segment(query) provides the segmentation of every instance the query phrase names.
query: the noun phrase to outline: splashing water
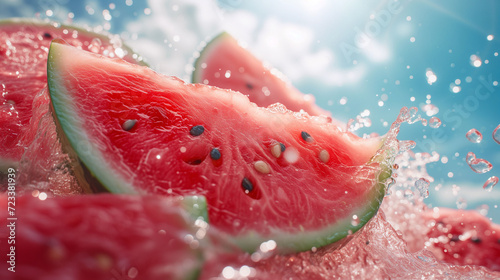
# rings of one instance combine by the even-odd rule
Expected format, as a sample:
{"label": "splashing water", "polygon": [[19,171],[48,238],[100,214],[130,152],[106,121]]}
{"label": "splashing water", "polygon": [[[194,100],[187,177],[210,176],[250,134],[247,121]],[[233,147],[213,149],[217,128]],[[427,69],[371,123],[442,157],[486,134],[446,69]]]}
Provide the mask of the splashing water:
{"label": "splashing water", "polygon": [[481,133],[477,130],[473,128],[474,129],[470,129],[466,134],[466,137],[470,142],[475,143],[479,143],[481,142],[483,137]]}
{"label": "splashing water", "polygon": [[485,183],[484,182],[483,189],[489,192],[491,192],[494,186],[499,182],[499,178],[495,176],[491,176]]}
{"label": "splashing water", "polygon": [[476,158],[476,156],[473,152],[469,152],[466,157],[466,161],[469,166],[474,172],[479,173],[485,173],[491,170],[493,166],[491,163],[484,159],[480,159]]}
{"label": "splashing water", "polygon": [[429,195],[429,187],[430,183],[427,179],[423,178],[421,178],[415,182],[415,186],[423,198],[427,198]]}
{"label": "splashing water", "polygon": [[492,134],[492,136],[495,142],[498,142],[496,143],[500,144],[500,123],[494,130]]}

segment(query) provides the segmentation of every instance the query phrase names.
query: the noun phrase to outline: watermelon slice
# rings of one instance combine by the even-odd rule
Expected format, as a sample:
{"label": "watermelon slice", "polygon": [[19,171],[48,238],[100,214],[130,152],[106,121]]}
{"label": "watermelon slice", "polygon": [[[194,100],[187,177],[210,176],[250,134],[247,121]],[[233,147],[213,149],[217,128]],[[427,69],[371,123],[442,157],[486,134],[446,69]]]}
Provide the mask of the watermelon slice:
{"label": "watermelon slice", "polygon": [[[207,44],[196,61],[192,79],[193,83],[201,83],[241,92],[249,97],[250,101],[256,103],[258,106],[265,107],[278,102],[284,105],[290,110],[298,112],[303,110],[313,116],[318,115],[331,116],[330,112],[323,109],[316,105],[312,94],[304,95],[290,84],[281,79],[284,76],[275,69],[269,69],[264,66],[262,62],[241,46],[238,43],[232,36],[225,32],[223,32]],[[331,120],[340,125],[340,122]]]}
{"label": "watermelon slice", "polygon": [[495,271],[500,271],[500,226],[490,222],[489,219],[483,216],[476,211],[455,210],[443,208],[434,208],[438,211],[429,211],[425,213],[424,217],[429,225],[429,230],[426,236],[429,238],[428,249],[434,253],[437,258],[451,264],[462,265],[480,265]]}
{"label": "watermelon slice", "polygon": [[121,43],[119,37],[115,36],[94,33],[84,29],[68,26],[53,22],[30,19],[13,18],[0,20],[0,85],[2,92],[0,99],[0,172],[4,172],[9,167],[17,167],[25,148],[33,139],[36,131],[29,131],[29,122],[32,115],[32,103],[36,94],[46,86],[46,64],[50,42],[55,38],[63,38],[69,43],[82,49],[103,54],[112,57],[120,57],[132,63],[142,63],[141,58]]}
{"label": "watermelon slice", "polygon": [[335,242],[358,230],[376,213],[384,195],[386,178],[390,175],[381,155],[375,158],[382,143],[379,138],[363,139],[342,130],[322,118],[292,112],[279,105],[263,108],[256,106],[239,93],[198,84],[186,84],[179,79],[160,75],[147,68],[81,51],[56,40],[51,45],[48,63],[48,81],[53,111],[63,144],[74,159],[75,173],[82,184],[101,185],[111,192],[122,193],[153,193],[167,195],[202,195],[206,197],[211,224],[235,237],[241,247],[251,251],[270,238],[276,241],[281,251],[303,251]]}
{"label": "watermelon slice", "polygon": [[[42,200],[29,196],[18,197],[15,201],[15,216],[7,216],[7,201],[13,202],[4,195],[0,197],[0,204],[5,211],[0,211],[2,248],[0,279],[168,279],[196,279],[202,266],[203,249],[206,242],[206,224],[201,217],[206,216],[206,203],[203,197],[167,198],[156,196],[133,196],[101,194]],[[15,232],[12,238],[7,239],[11,231]]]}

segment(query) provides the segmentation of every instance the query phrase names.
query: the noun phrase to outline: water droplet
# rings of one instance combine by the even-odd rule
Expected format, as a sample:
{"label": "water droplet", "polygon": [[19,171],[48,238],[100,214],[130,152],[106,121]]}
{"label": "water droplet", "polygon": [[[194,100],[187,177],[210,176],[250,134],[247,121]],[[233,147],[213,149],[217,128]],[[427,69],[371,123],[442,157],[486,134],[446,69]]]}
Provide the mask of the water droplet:
{"label": "water droplet", "polygon": [[353,215],[352,217],[351,224],[353,226],[358,226],[360,222],[360,220],[358,216],[357,215]]}
{"label": "water droplet", "polygon": [[102,43],[100,39],[98,38],[93,38],[91,42],[88,47],[89,51],[90,51],[94,53],[99,53],[101,49]]}
{"label": "water droplet", "polygon": [[437,81],[437,77],[433,71],[431,70],[433,69],[428,68],[426,71],[426,75],[428,84],[431,85],[435,82]]}
{"label": "water droplet", "polygon": [[470,64],[475,67],[480,67],[482,64],[481,58],[479,56],[475,55],[471,55],[470,58]]}
{"label": "water droplet", "polygon": [[489,192],[491,192],[494,186],[499,182],[499,178],[495,176],[492,176],[484,183],[483,188],[484,189]]}
{"label": "water droplet", "polygon": [[439,112],[439,108],[436,106],[432,104],[427,104],[423,106],[422,109],[426,114],[426,115],[430,117],[431,116],[435,115]]}
{"label": "water droplet", "polygon": [[232,71],[228,70],[226,71],[224,76],[226,77],[224,78],[230,78],[231,76],[231,72]]}
{"label": "water droplet", "polygon": [[427,179],[423,178],[421,178],[415,182],[415,186],[420,193],[423,198],[427,198],[429,195],[429,190],[430,183]]}
{"label": "water droplet", "polygon": [[292,164],[298,161],[299,157],[300,157],[299,153],[297,149],[293,147],[289,147],[291,148],[287,148],[283,154],[284,158],[288,163]]}
{"label": "water droplet", "polygon": [[405,141],[400,141],[399,144],[399,153],[403,153],[414,148],[416,145],[415,141],[407,140]]}
{"label": "water droplet", "polygon": [[476,208],[476,209],[481,215],[485,216],[487,215],[489,210],[489,206],[485,204],[483,204]]}
{"label": "water droplet", "polygon": [[476,158],[476,156],[473,152],[469,152],[466,157],[466,161],[467,163],[474,172],[479,173],[485,173],[491,170],[493,166],[491,163],[486,160]]}
{"label": "water droplet", "polygon": [[429,126],[432,128],[436,128],[440,127],[441,123],[441,120],[440,119],[436,117],[432,117],[429,121]]}
{"label": "water droplet", "polygon": [[494,141],[498,143],[499,145],[500,143],[500,123],[494,130],[492,134]]}
{"label": "water droplet", "polygon": [[482,134],[480,132],[473,128],[474,129],[470,129],[466,134],[467,139],[471,142],[474,143],[480,143],[482,139]]}
{"label": "water droplet", "polygon": [[457,208],[460,209],[465,209],[467,207],[467,203],[465,199],[463,198],[458,198],[456,202]]}
{"label": "water droplet", "polygon": [[138,272],[137,268],[133,267],[129,269],[127,274],[129,278],[133,279],[137,277],[138,273]]}

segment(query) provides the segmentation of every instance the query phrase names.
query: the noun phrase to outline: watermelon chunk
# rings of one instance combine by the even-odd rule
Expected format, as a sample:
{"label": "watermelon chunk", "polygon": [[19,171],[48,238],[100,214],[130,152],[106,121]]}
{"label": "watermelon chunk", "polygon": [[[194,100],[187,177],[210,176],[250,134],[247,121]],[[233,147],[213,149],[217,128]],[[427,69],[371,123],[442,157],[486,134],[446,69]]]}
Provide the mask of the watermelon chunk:
{"label": "watermelon chunk", "polygon": [[34,97],[46,86],[46,66],[49,46],[52,39],[57,38],[63,38],[69,43],[82,49],[103,54],[112,57],[120,57],[132,63],[142,63],[139,56],[133,53],[131,49],[123,45],[119,37],[115,36],[94,33],[83,29],[53,22],[31,19],[13,18],[0,20],[0,85],[2,92],[0,99],[0,172],[4,172],[8,167],[17,167],[25,149],[31,142],[35,136],[36,130],[30,130],[29,122],[32,116],[32,105]]}
{"label": "watermelon chunk", "polygon": [[[275,69],[267,69],[262,62],[241,46],[238,43],[232,36],[225,32],[223,32],[207,44],[200,54],[194,65],[195,69],[192,74],[192,82],[207,84],[223,88],[238,91],[248,96],[251,101],[262,107],[266,107],[275,103],[282,103],[290,110],[298,112],[303,110],[311,115],[320,115],[331,116],[330,112],[321,108],[315,104],[313,95],[305,95],[281,78],[284,76]],[[339,121],[331,120],[340,125]]]}
{"label": "watermelon chunk", "polygon": [[435,254],[437,258],[451,264],[460,265],[480,265],[495,271],[500,271],[500,225],[494,224],[476,211],[455,210],[443,208],[436,208],[437,211],[427,211],[424,216],[429,228],[426,236],[429,238],[427,248]]}
{"label": "watermelon chunk", "polygon": [[[200,239],[196,238],[198,230],[205,231],[203,219],[196,223],[195,218],[206,216],[206,204],[203,197],[167,198],[156,196],[134,196],[102,194],[42,200],[29,196],[18,197],[15,201],[15,216],[18,220],[8,220],[7,210],[0,212],[2,223],[2,267],[0,274],[0,279],[157,279],[196,279],[202,266],[202,251],[205,241],[199,233]],[[7,209],[7,196],[3,195],[0,200],[3,209]],[[8,246],[5,245],[12,229],[15,233]],[[6,269],[13,266],[15,273]],[[12,259],[8,254],[15,255]],[[11,226],[5,226],[4,222]]]}
{"label": "watermelon chunk", "polygon": [[384,195],[385,181],[390,175],[382,157],[376,154],[382,143],[380,138],[363,139],[342,130],[323,118],[289,111],[281,105],[262,108],[252,103],[242,94],[199,84],[187,84],[176,78],[159,75],[148,68],[78,50],[60,41],[54,41],[50,48],[48,64],[48,81],[53,113],[64,145],[74,159],[76,174],[82,184],[101,185],[109,191],[119,193],[153,193],[165,195],[202,195],[207,198],[209,218],[212,225],[234,237],[242,248],[252,251],[264,241],[274,239],[281,251],[303,251],[335,242],[358,230],[376,213]]}

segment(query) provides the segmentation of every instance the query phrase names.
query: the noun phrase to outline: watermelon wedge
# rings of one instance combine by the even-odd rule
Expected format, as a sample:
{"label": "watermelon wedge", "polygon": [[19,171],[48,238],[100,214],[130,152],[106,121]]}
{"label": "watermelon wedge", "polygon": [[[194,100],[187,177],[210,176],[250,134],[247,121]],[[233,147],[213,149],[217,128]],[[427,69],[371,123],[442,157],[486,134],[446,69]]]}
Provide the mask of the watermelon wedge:
{"label": "watermelon wedge", "polygon": [[[192,74],[192,81],[195,83],[201,83],[238,91],[248,96],[251,102],[255,102],[258,106],[265,107],[278,102],[286,106],[289,110],[298,112],[303,110],[313,116],[322,115],[330,117],[330,112],[316,105],[312,94],[304,95],[290,84],[281,78],[279,78],[284,76],[275,69],[267,69],[262,62],[245,49],[238,44],[237,40],[227,33],[223,32],[210,41],[201,52],[194,65],[195,68]],[[339,121],[331,120],[340,125]]]}
{"label": "watermelon wedge", "polygon": [[46,86],[46,64],[50,42],[55,38],[62,38],[72,45],[85,50],[103,54],[110,57],[119,57],[133,63],[142,63],[141,58],[130,49],[121,43],[120,37],[95,33],[84,29],[41,20],[16,18],[0,20],[0,85],[2,92],[0,99],[0,172],[4,172],[8,167],[17,167],[23,153],[35,136],[36,131],[29,130],[29,123],[32,116],[32,105],[35,95]]}
{"label": "watermelon wedge", "polygon": [[[197,279],[203,262],[203,249],[207,240],[204,236],[206,229],[206,222],[202,220],[206,213],[206,203],[203,197],[169,198],[154,196],[134,196],[102,194],[42,200],[29,196],[18,197],[15,201],[15,216],[8,216],[6,210],[0,212],[2,223],[2,239],[0,279],[12,279],[168,279]],[[3,209],[7,209],[7,201],[13,201],[4,194],[0,199],[0,204]],[[11,231],[16,233],[8,239]]]}
{"label": "watermelon wedge", "polygon": [[480,265],[495,271],[500,271],[500,225],[494,224],[476,211],[455,210],[443,208],[436,208],[438,211],[427,211],[424,215],[425,220],[429,226],[429,231],[427,232],[428,242],[428,249],[434,253],[438,259],[451,264],[460,265]]}
{"label": "watermelon wedge", "polygon": [[64,145],[74,160],[75,172],[81,183],[119,193],[153,193],[165,195],[202,195],[206,197],[210,222],[220,230],[233,236],[242,248],[251,252],[264,241],[274,239],[280,251],[303,251],[335,242],[358,230],[376,213],[384,195],[385,181],[390,175],[383,156],[379,156],[378,151],[383,142],[379,138],[363,139],[342,130],[322,118],[292,112],[279,105],[264,108],[258,107],[242,94],[199,84],[187,84],[176,78],[160,75],[147,68],[81,51],[60,41],[54,41],[51,45],[48,63],[48,80],[52,109]]}

